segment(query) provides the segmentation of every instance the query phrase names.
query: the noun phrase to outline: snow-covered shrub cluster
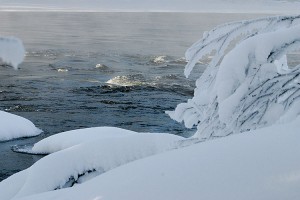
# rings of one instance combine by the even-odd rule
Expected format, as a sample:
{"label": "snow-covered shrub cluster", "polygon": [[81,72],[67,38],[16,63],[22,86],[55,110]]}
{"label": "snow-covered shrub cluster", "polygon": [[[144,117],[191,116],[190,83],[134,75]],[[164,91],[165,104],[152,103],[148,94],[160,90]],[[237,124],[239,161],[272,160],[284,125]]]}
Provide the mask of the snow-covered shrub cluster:
{"label": "snow-covered shrub cluster", "polygon": [[185,103],[179,104],[174,111],[167,112],[172,118],[180,122],[184,122],[186,127],[192,128],[196,124],[197,130],[195,137],[202,139],[224,136],[234,133],[242,132],[270,125],[276,122],[285,122],[295,118],[300,112],[300,65],[290,69],[287,64],[287,59],[286,54],[290,52],[300,50],[300,16],[293,16],[289,17],[272,17],[261,19],[231,23],[219,26],[208,32],[204,33],[203,38],[192,46],[186,53],[186,59],[189,61],[185,69],[185,74],[188,78],[196,62],[209,56],[213,55],[213,57],[204,73],[196,82],[196,88],[194,92],[194,97]]}

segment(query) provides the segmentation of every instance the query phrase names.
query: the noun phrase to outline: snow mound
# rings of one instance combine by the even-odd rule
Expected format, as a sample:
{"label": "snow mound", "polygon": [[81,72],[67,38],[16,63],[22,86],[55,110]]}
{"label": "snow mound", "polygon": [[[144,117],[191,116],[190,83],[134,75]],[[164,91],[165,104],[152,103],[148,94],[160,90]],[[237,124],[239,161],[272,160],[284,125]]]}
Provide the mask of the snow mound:
{"label": "snow mound", "polygon": [[11,65],[16,69],[17,69],[18,65],[23,61],[25,53],[24,47],[22,42],[20,39],[12,37],[0,37],[0,61],[2,61],[4,63]]}
{"label": "snow mound", "polygon": [[100,139],[104,139],[111,138],[128,136],[137,133],[132,131],[114,127],[93,127],[95,128],[90,128],[80,129],[68,131],[53,135],[44,139],[40,141],[35,144],[34,145],[31,151],[32,153],[41,154],[48,154],[68,148],[79,144]]}
{"label": "snow mound", "polygon": [[22,117],[12,114],[2,111],[0,111],[0,141],[4,141],[16,138],[25,137],[37,136],[38,135],[43,131],[39,129],[32,123],[32,122]]}
{"label": "snow mound", "polygon": [[171,112],[167,112],[173,119],[184,123],[186,127],[190,128],[196,125],[198,130],[194,137],[202,139],[224,136],[234,133],[239,133],[270,125],[279,121],[282,122],[293,120],[300,112],[299,101],[300,92],[299,87],[300,64],[290,70],[287,64],[286,53],[300,50],[300,16],[292,16],[290,17],[274,17],[233,23],[222,25],[204,34],[203,39],[194,44],[186,53],[186,57],[189,61],[185,69],[185,75],[188,77],[196,62],[209,56],[214,55],[209,65],[203,74],[196,82],[196,87],[193,98],[186,103],[179,104],[175,110]]}
{"label": "snow mound", "polygon": [[[71,131],[62,133],[44,140],[35,145],[34,151],[52,152],[57,151],[41,159],[28,169],[16,174],[1,182],[0,185],[1,200],[27,196],[72,186],[86,181],[92,178],[119,166],[123,165],[129,162],[159,153],[173,148],[177,142],[183,139],[182,137],[161,133],[157,134],[153,133],[138,133],[122,129],[109,127],[101,127],[99,128],[93,128]],[[17,180],[18,184],[11,184]],[[8,186],[11,189],[7,190]]]}
{"label": "snow mound", "polygon": [[[86,199],[117,200],[121,199],[126,200],[138,199],[149,200],[155,199],[160,200],[170,199],[185,200],[195,200],[204,199],[217,200],[222,199],[265,200],[298,199],[300,195],[299,185],[300,181],[299,161],[300,153],[299,145],[300,137],[299,131],[300,117],[291,123],[275,125],[253,131],[248,134],[240,134],[196,144],[183,148],[170,151],[132,162],[109,171],[89,181],[71,188],[42,193],[35,192],[36,195],[29,196],[19,199],[26,200],[35,200],[39,199],[48,200],[64,200],[68,199],[77,200]],[[43,175],[50,179],[53,173]],[[3,183],[0,187],[1,195],[4,187]],[[19,183],[17,182],[15,187],[19,188]],[[10,178],[16,180],[16,176]]]}

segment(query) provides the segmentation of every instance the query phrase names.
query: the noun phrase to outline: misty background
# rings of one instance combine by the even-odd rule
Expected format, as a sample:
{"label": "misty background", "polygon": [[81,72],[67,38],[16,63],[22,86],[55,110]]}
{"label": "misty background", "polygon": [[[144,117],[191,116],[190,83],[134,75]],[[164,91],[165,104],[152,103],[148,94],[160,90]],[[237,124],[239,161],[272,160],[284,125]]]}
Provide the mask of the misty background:
{"label": "misty background", "polygon": [[0,0],[0,10],[5,11],[83,11],[107,12],[111,11],[132,12],[152,12],[150,11],[159,12],[200,12],[243,13],[267,13],[290,14],[295,14],[299,12],[300,4],[300,0],[247,0],[249,1],[241,0],[175,0],[115,0],[63,0],[65,1],[57,0]]}

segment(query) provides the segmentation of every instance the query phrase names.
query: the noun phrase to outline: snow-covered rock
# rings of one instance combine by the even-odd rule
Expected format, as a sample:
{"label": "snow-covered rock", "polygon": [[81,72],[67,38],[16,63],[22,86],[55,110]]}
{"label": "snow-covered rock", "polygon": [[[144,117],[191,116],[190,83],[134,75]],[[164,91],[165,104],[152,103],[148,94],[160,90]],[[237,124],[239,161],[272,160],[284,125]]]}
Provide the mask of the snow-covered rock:
{"label": "snow-covered rock", "polygon": [[12,37],[0,37],[0,61],[2,61],[4,63],[12,65],[16,70],[18,66],[22,61],[23,61],[25,53],[24,47],[22,42],[20,39]]}
{"label": "snow-covered rock", "polygon": [[23,137],[29,137],[39,135],[42,131],[36,127],[35,126],[32,122],[27,119],[24,118],[13,114],[2,111],[0,111],[0,141],[4,141],[16,138]]}

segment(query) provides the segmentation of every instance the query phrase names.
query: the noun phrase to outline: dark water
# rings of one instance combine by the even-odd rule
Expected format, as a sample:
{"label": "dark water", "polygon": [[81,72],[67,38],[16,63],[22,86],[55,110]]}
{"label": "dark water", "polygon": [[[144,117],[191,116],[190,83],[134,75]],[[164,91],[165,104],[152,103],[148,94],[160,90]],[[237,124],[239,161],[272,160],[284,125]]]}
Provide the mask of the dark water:
{"label": "dark water", "polygon": [[26,48],[26,58],[18,71],[2,66],[0,70],[0,109],[28,118],[38,127],[45,131],[42,135],[34,138],[14,140],[0,143],[0,180],[33,164],[40,157],[14,153],[9,149],[14,144],[31,144],[53,134],[73,129],[100,126],[114,126],[142,132],[166,132],[186,136],[192,135],[193,130],[187,130],[180,124],[174,122],[163,112],[167,110],[173,110],[178,103],[183,102],[192,96],[195,78],[200,75],[205,68],[204,64],[198,64],[197,70],[190,80],[184,79],[183,72],[185,62],[183,58],[185,50],[194,42],[201,38],[203,31],[208,30],[218,24],[234,20],[247,19],[260,16],[255,15],[223,14],[143,13],[58,13],[0,12],[0,35],[13,35],[22,39]]}

